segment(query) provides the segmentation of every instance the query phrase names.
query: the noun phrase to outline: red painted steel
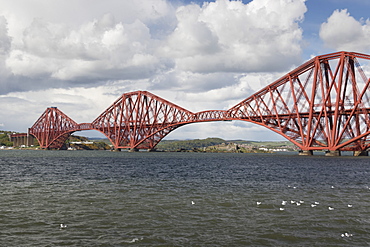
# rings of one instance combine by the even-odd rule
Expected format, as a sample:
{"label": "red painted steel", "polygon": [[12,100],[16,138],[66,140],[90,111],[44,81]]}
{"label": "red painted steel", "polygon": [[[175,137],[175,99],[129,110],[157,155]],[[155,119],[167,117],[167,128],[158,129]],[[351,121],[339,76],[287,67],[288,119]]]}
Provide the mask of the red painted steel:
{"label": "red painted steel", "polygon": [[370,60],[370,56],[357,53],[340,52],[331,54],[315,57],[278,80],[233,107],[229,111],[231,119],[249,121],[266,127],[284,136],[303,150],[354,150],[361,151],[366,150],[369,146],[368,136],[370,132],[369,117],[370,108],[369,101],[370,96],[369,85],[370,81],[365,75],[358,61],[360,59]]}
{"label": "red painted steel", "polygon": [[48,108],[30,129],[29,133],[35,136],[43,148],[60,148],[68,136],[75,131],[93,129],[100,131],[109,138],[115,148],[146,149],[153,149],[162,138],[177,128],[186,124],[198,122],[240,120],[247,121],[264,126],[282,135],[303,150],[350,150],[363,151],[369,148],[370,143],[368,139],[370,132],[370,102],[369,79],[361,68],[359,61],[365,60],[367,64],[370,59],[369,55],[350,52],[339,52],[316,57],[310,60],[228,110],[213,110],[194,113],[146,91],[139,91],[124,94],[97,118],[91,123],[78,124],[56,108]]}
{"label": "red painted steel", "polygon": [[96,119],[92,123],[95,129],[99,130],[107,136],[115,148],[148,149],[153,149],[162,138],[175,129],[183,125],[193,122],[193,113],[146,91],[138,91],[124,94]]}
{"label": "red painted steel", "polygon": [[44,113],[40,117],[29,130],[29,134],[33,135],[37,139],[39,143],[42,148],[55,149],[60,149],[68,138],[74,131],[78,130],[78,124],[73,120],[66,115],[61,111],[55,107],[51,107],[46,109]]}

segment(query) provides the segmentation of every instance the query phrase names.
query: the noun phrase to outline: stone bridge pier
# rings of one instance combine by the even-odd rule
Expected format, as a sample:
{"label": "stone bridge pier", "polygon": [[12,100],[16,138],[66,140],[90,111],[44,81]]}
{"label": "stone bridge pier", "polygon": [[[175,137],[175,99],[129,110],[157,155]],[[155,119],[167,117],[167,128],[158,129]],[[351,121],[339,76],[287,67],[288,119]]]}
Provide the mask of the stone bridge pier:
{"label": "stone bridge pier", "polygon": [[15,147],[19,147],[23,146],[28,147],[34,145],[35,137],[27,133],[18,133],[16,134],[10,134],[9,137],[10,141],[13,142],[13,146]]}

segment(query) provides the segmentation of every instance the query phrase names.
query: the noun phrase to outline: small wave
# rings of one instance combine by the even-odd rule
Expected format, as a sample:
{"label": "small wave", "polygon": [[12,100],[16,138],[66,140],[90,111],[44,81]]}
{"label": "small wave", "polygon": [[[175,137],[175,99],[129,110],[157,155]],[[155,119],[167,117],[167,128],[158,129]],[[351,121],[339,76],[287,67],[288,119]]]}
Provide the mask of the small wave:
{"label": "small wave", "polygon": [[124,241],[124,242],[129,243],[135,243],[135,242],[143,240],[143,237],[139,238],[136,237],[131,240]]}

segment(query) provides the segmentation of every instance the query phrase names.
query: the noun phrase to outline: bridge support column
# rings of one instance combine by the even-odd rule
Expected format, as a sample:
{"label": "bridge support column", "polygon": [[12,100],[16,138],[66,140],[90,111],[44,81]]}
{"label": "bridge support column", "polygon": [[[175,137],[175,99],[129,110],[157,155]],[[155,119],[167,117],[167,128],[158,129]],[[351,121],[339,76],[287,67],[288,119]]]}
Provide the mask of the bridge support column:
{"label": "bridge support column", "polygon": [[132,148],[128,151],[131,152],[139,152],[139,149],[135,148]]}
{"label": "bridge support column", "polygon": [[299,155],[304,156],[312,156],[313,155],[313,151],[311,150],[300,150],[299,153]]}
{"label": "bridge support column", "polygon": [[19,147],[23,145],[28,147],[33,145],[34,143],[34,137],[28,133],[19,133],[17,134],[9,134],[9,140],[14,143],[13,144],[14,147]]}
{"label": "bridge support column", "polygon": [[353,151],[353,156],[369,156],[369,155],[368,151]]}
{"label": "bridge support column", "polygon": [[330,157],[341,156],[341,154],[340,150],[330,150],[326,152],[325,155],[326,156]]}

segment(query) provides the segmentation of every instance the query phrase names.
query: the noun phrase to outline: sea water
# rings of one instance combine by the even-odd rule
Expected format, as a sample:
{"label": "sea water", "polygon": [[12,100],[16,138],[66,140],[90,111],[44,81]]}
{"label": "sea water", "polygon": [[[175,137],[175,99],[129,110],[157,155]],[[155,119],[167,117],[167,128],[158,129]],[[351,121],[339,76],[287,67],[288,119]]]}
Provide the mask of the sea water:
{"label": "sea water", "polygon": [[330,157],[320,156],[304,157],[296,155],[271,154],[163,153],[136,152],[78,151],[4,150],[0,152],[0,246],[370,246],[370,157]]}

